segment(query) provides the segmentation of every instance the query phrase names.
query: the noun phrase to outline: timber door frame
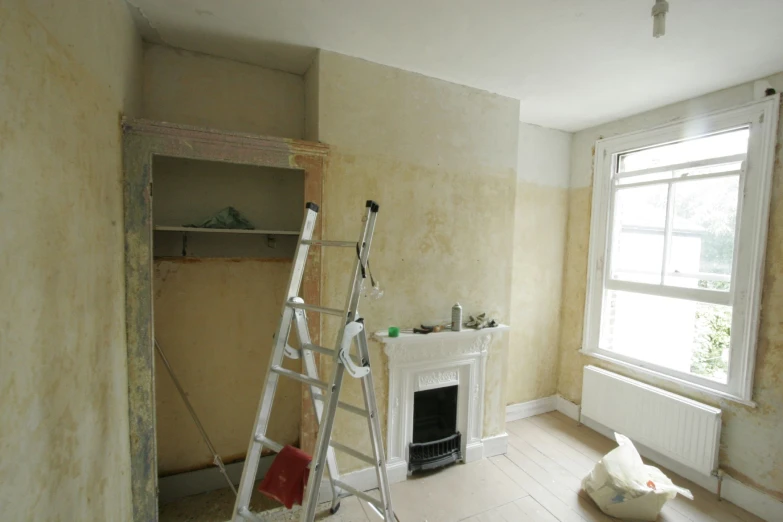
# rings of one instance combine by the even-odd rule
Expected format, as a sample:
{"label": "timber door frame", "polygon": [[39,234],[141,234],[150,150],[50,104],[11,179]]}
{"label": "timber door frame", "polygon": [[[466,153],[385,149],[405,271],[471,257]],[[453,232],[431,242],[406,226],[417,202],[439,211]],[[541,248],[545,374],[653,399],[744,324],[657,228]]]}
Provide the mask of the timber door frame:
{"label": "timber door frame", "polygon": [[[153,242],[152,201],[153,161],[155,155],[171,157],[291,169],[304,172],[304,200],[321,205],[323,180],[328,161],[329,146],[323,144],[291,139],[221,131],[146,120],[123,120],[124,219],[125,223],[125,293],[128,379],[132,510],[134,522],[158,521],[157,452],[155,426],[155,369],[153,299]],[[307,303],[320,305],[321,289],[321,248],[311,248],[302,287],[302,296]],[[312,433],[314,424],[307,389],[303,386],[302,447],[313,443],[303,437]],[[309,321],[313,342],[320,344],[320,318],[316,316]],[[324,219],[319,215],[313,235],[314,240],[320,238]],[[263,375],[259,375],[259,396],[263,386]]]}

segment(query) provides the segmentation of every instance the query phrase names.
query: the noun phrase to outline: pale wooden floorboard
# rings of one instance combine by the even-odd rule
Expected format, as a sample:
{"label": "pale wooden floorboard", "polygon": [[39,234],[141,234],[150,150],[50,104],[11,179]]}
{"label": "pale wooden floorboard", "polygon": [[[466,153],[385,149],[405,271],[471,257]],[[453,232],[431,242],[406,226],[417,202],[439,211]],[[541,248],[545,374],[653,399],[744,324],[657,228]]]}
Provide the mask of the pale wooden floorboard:
{"label": "pale wooden floorboard", "polygon": [[532,522],[558,522],[558,518],[555,517],[531,496],[526,496],[524,498],[499,506],[465,519],[460,522],[517,522],[521,521]]}
{"label": "pale wooden floorboard", "polygon": [[560,473],[551,473],[512,446],[507,453],[506,457],[541,485],[563,502],[583,519],[589,522],[609,522],[611,519],[600,511],[586,495],[582,496],[579,495],[580,488],[578,478],[573,481],[568,480],[574,477],[565,477]]}
{"label": "pale wooden floorboard", "polygon": [[531,496],[515,501],[515,504],[526,516],[530,520],[538,522],[557,522],[557,519]]}
{"label": "pale wooden floorboard", "polygon": [[[671,471],[661,467],[645,459],[646,463],[660,468],[677,484],[691,490],[695,495],[696,491],[702,492],[692,501],[679,496],[671,503],[676,507],[682,507],[692,513],[692,503],[701,506],[699,511],[693,515],[701,518],[705,513],[719,521],[734,522],[741,520],[745,522],[764,522],[764,520],[727,501],[718,500],[716,495],[705,490],[691,481]],[[576,423],[558,412],[548,415],[557,422],[568,426],[575,427]],[[597,440],[608,440],[600,434],[587,428],[591,436]],[[613,447],[613,442],[609,441],[610,446]]]}
{"label": "pale wooden floorboard", "polygon": [[[572,463],[567,466],[562,464],[566,458],[584,463],[572,450],[595,462],[616,446],[615,442],[584,426],[578,426],[576,422],[558,412],[552,412],[507,424],[507,429],[543,453],[552,452],[558,447],[569,446],[571,450],[564,450],[565,454],[552,460],[559,460],[562,466],[574,472],[578,469]],[[662,519],[678,520],[729,522],[764,522],[763,520],[725,500],[719,501],[715,495],[692,482],[664,468],[660,468],[676,484],[691,490],[695,497],[694,502],[679,495],[665,506]],[[540,442],[548,436],[558,441],[547,445]],[[655,463],[647,462],[658,467]]]}
{"label": "pale wooden floorboard", "polygon": [[[509,444],[507,454],[467,464],[457,464],[437,472],[420,475],[391,486],[394,507],[401,522],[612,522],[617,520],[602,513],[581,487],[581,481],[601,458],[616,446],[615,442],[557,412],[508,423]],[[663,472],[677,484],[691,490],[695,497],[694,502],[680,496],[665,505],[658,522],[764,522],[757,517],[726,501],[718,501],[715,495],[663,468]],[[233,506],[233,496],[225,489],[225,495],[219,491],[207,494],[197,503],[191,502],[182,509],[179,517],[171,517],[169,512],[161,513],[163,522],[224,522],[228,516],[217,516],[218,512],[228,514]],[[381,519],[361,501],[355,498],[345,498],[337,514],[329,516],[326,504],[317,520],[321,522],[376,522]],[[297,512],[280,512],[276,510],[264,513],[263,520],[298,520]]]}
{"label": "pale wooden floorboard", "polygon": [[534,448],[555,461],[578,477],[584,477],[594,466],[595,460],[588,457],[551,435],[531,421],[527,419],[523,422],[513,423],[509,427],[508,433],[512,433],[525,441]]}
{"label": "pale wooden floorboard", "polygon": [[[572,491],[584,498],[589,500],[589,496],[581,489],[581,479],[590,472],[595,462],[576,452],[563,444],[553,444],[549,441],[546,432],[539,429],[529,420],[520,421],[509,431],[510,437],[510,444],[521,451],[548,471],[553,478]],[[691,522],[691,520],[667,505],[662,512],[660,520],[668,522]],[[563,451],[567,447],[570,451]],[[575,453],[579,458],[574,457]]]}
{"label": "pale wooden floorboard", "polygon": [[[534,423],[551,433],[556,437],[572,445],[584,454],[589,455],[597,461],[606,453],[615,447],[616,443],[584,426],[579,426],[572,420],[558,413],[552,413],[529,419]],[[696,485],[679,477],[668,470],[662,469],[676,483],[691,490],[696,497],[694,502],[679,496],[667,504],[667,512],[674,511],[695,522],[702,520],[714,520],[720,522],[736,522],[740,520],[730,512],[717,510],[718,506],[712,504],[713,498],[717,504],[717,499],[710,493]],[[736,507],[727,502],[721,502],[721,508],[724,504]]]}
{"label": "pale wooden floorboard", "polygon": [[563,501],[545,487],[539,483],[526,473],[505,455],[493,457],[490,460],[513,481],[525,489],[533,499],[534,499],[561,522],[584,522],[585,519],[569,507],[568,503]]}

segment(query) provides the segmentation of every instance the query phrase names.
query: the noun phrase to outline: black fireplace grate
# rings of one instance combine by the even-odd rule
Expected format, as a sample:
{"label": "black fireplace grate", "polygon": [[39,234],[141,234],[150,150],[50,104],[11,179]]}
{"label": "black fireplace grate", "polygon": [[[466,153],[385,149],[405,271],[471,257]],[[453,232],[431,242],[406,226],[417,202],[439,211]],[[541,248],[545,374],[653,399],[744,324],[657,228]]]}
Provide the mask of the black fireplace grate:
{"label": "black fireplace grate", "polygon": [[409,446],[409,471],[414,472],[420,470],[429,470],[438,468],[462,459],[461,448],[461,434],[458,432],[450,436],[435,441],[419,443],[411,443]]}

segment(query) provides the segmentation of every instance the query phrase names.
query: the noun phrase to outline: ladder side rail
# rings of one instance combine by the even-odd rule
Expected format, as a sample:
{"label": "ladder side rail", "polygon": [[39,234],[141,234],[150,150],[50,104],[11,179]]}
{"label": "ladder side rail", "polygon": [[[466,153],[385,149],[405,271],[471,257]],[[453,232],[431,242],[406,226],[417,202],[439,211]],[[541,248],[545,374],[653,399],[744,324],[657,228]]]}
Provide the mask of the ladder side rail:
{"label": "ladder side rail", "polygon": [[287,289],[286,298],[282,308],[285,309],[290,298],[298,296],[299,291],[304,272],[310,245],[303,242],[309,241],[314,231],[317,217],[319,212],[308,206],[306,210],[306,215],[302,225],[297,246],[294,257],[294,261]]}
{"label": "ladder side rail", "polygon": [[320,423],[316,447],[316,455],[311,464],[310,470],[300,522],[313,522],[318,500],[320,486],[331,436],[333,429],[339,394],[346,367],[338,361],[335,360],[332,379],[333,386],[327,394],[327,401],[324,409],[322,422]]}
{"label": "ladder side rail", "polygon": [[[281,365],[284,358],[283,348],[276,348],[273,352],[267,372],[264,385],[257,412],[253,430],[247,452],[234,508],[232,520],[236,522],[241,521],[240,514],[241,510],[248,507],[252,494],[252,489],[254,484],[264,444],[256,440],[258,435],[264,436],[267,429],[276,390],[280,375],[272,371],[272,367]],[[284,320],[290,322],[294,310],[284,310]]]}
{"label": "ladder side rail", "polygon": [[302,239],[309,240],[313,233],[318,214],[317,207],[312,208],[308,202],[294,258],[294,262],[288,284],[287,295],[282,307],[281,318],[274,340],[274,344],[262,391],[246,456],[237,496],[232,514],[232,521],[241,522],[242,518],[240,511],[248,509],[263,447],[262,443],[256,441],[257,436],[265,436],[267,430],[279,375],[270,369],[274,366],[282,365],[288,335],[293,317],[293,310],[286,306],[289,298],[298,294],[304,272],[304,267],[310,247],[302,244]]}
{"label": "ladder side rail", "polygon": [[[302,512],[301,522],[311,522],[314,517],[326,457],[333,428],[341,385],[345,369],[339,358],[335,358],[331,386],[325,393],[325,416],[320,424],[317,439],[315,457],[311,466]],[[347,322],[352,321],[355,314],[355,307],[358,302],[361,255],[355,257],[352,273],[353,283],[346,299],[345,317],[337,335],[336,350],[341,346]],[[368,204],[360,237],[360,252],[364,251],[364,246],[371,221],[373,207]],[[358,296],[354,302],[354,295]]]}
{"label": "ladder side rail", "polygon": [[[362,235],[361,248],[357,256],[358,267],[355,274],[353,287],[346,299],[346,305],[349,309],[348,316],[348,322],[360,320],[359,315],[358,306],[361,295],[362,285],[367,273],[363,273],[370,270],[368,264],[371,245],[374,233],[375,224],[377,219],[378,205],[372,201],[367,201],[367,205],[368,213],[366,219],[366,226]],[[370,363],[368,358],[365,362],[360,355],[360,364],[364,366]],[[347,352],[344,356],[350,358],[351,345],[349,345]],[[344,329],[340,332],[344,336]],[[338,344],[338,351],[341,345]],[[340,340],[344,339],[341,335]],[[361,275],[358,271],[362,271]]]}
{"label": "ladder side rail", "polygon": [[[360,249],[355,264],[353,286],[346,299],[346,309],[350,311],[346,322],[355,321],[358,317],[358,303],[361,295],[362,279],[360,272],[362,268],[367,269],[367,264],[377,216],[378,207],[376,203],[368,201],[365,225],[360,241]],[[341,340],[342,339],[338,339],[338,347]]]}
{"label": "ladder side rail", "polygon": [[[382,438],[372,371],[370,371],[366,376],[360,379],[363,392],[365,407],[370,413],[367,419],[369,429],[371,436],[371,444],[376,463],[375,469],[381,501],[383,505],[383,516],[386,521],[394,521],[395,517],[393,512],[389,481],[386,466],[386,461]],[[363,364],[369,364],[370,358],[365,328],[357,336],[358,351]]]}
{"label": "ladder side rail", "polygon": [[[294,310],[295,327],[300,343],[304,369],[304,373],[314,379],[320,379],[320,378],[313,351],[305,348],[312,344],[308,326],[308,322],[305,310]],[[336,485],[335,481],[339,479],[339,471],[333,449],[328,450],[326,461],[328,474],[332,492],[332,511],[335,512],[339,504],[339,490]],[[310,386],[309,389],[311,402],[316,416],[316,421],[320,426],[323,416],[323,404],[320,400],[316,400],[316,396],[321,396],[322,390],[314,386]]]}
{"label": "ladder side rail", "polygon": [[[376,462],[375,470],[383,508],[383,516],[386,521],[394,521],[395,517],[392,506],[390,490],[386,468],[386,463],[381,433],[380,421],[378,417],[377,406],[372,371],[360,379],[365,403],[365,408],[370,414],[367,418],[373,452]],[[369,270],[368,264],[369,256],[379,206],[373,202],[368,202],[371,211],[368,217],[369,222],[363,242],[359,259],[361,266]],[[369,352],[366,336],[366,329],[362,328],[357,337],[357,345],[359,358],[362,365],[370,365]],[[354,320],[358,318],[358,303],[360,296],[362,282],[360,278],[356,283],[350,306],[355,315],[349,319]]]}

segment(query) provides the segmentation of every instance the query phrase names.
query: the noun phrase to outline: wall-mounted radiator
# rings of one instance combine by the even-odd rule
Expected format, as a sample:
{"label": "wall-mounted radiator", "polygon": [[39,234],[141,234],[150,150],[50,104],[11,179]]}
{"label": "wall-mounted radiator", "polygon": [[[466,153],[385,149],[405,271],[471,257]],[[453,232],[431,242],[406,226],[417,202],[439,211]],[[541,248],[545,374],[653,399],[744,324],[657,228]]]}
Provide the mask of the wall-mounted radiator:
{"label": "wall-mounted radiator", "polygon": [[593,366],[585,366],[584,373],[581,415],[627,436],[637,442],[699,472],[709,475],[718,468],[718,454],[721,424],[721,410]]}

